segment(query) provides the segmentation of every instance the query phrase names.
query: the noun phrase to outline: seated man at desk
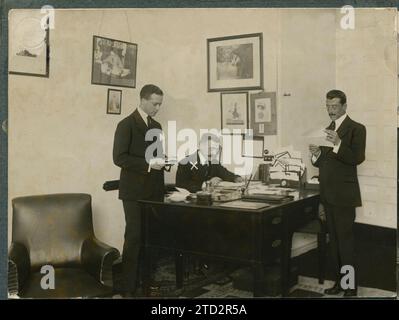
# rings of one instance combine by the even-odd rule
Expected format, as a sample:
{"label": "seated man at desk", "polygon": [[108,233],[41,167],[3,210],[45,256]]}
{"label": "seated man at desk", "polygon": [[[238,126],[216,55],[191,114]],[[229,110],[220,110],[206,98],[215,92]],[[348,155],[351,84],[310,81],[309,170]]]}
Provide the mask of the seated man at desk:
{"label": "seated man at desk", "polygon": [[199,144],[199,149],[194,153],[188,156],[182,161],[179,163],[176,176],[176,186],[182,188],[186,189],[192,193],[199,191],[205,188],[205,183],[208,182],[211,186],[216,184],[221,181],[237,182],[241,182],[244,180],[239,176],[234,174],[221,165],[219,161],[220,147],[219,138],[211,134],[204,134],[201,138]]}

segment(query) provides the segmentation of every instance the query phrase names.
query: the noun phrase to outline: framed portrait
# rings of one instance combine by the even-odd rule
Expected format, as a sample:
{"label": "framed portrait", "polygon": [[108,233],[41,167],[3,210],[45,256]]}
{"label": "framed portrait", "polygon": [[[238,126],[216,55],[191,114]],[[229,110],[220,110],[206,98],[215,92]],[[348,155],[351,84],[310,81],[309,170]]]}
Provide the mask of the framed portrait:
{"label": "framed portrait", "polygon": [[92,78],[91,83],[102,85],[135,88],[136,84],[137,49],[137,44],[97,36],[93,36],[92,72]]}
{"label": "framed portrait", "polygon": [[208,91],[229,91],[263,89],[263,63],[262,40],[262,33],[249,34],[207,39],[208,75]]}
{"label": "framed portrait", "polygon": [[122,90],[108,89],[107,100],[107,114],[121,114],[122,98]]}
{"label": "framed portrait", "polygon": [[263,160],[264,154],[264,138],[263,136],[243,135],[242,136],[242,157],[258,158],[262,158]]}
{"label": "framed portrait", "polygon": [[48,22],[48,18],[44,18],[40,11],[13,10],[9,13],[13,17],[9,19],[10,23],[9,38],[9,64],[8,66],[10,74],[43,77],[49,77],[49,63],[50,53],[49,40],[50,32]]}
{"label": "framed portrait", "polygon": [[[248,127],[248,92],[226,92],[221,94],[221,128],[223,134],[243,134]],[[227,129],[229,130],[222,130]]]}
{"label": "framed portrait", "polygon": [[249,128],[253,130],[253,134],[258,136],[275,135],[277,134],[277,122],[276,99],[276,92],[262,92],[260,93],[250,95],[250,111],[251,115]]}

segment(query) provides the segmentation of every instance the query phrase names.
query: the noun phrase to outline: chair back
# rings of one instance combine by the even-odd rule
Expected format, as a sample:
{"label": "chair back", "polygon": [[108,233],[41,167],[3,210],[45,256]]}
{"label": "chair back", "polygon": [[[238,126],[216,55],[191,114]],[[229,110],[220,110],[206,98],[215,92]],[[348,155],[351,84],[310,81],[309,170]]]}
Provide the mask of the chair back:
{"label": "chair back", "polygon": [[32,269],[39,269],[44,265],[50,264],[55,267],[68,267],[79,266],[81,261],[81,249],[83,241],[89,237],[94,237],[92,218],[91,197],[89,194],[51,194],[45,195],[19,197],[12,200],[13,217],[12,228],[12,241],[23,244],[28,250]]}

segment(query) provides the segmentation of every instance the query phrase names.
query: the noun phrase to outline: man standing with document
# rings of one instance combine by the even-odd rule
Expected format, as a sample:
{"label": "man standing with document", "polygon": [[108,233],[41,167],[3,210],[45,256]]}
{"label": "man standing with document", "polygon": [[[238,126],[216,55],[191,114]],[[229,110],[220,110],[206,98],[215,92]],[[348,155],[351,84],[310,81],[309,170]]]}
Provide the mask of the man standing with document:
{"label": "man standing with document", "polygon": [[[356,296],[357,292],[353,229],[357,207],[362,206],[361,197],[357,173],[357,166],[365,160],[366,130],[363,125],[352,120],[346,113],[346,96],[344,92],[337,90],[330,90],[326,96],[326,105],[328,114],[332,122],[324,131],[328,142],[332,143],[331,147],[310,144],[309,149],[312,155],[312,164],[319,168],[320,200],[325,209],[328,230],[330,237],[330,242],[336,275],[335,284],[332,288],[325,290],[325,294],[334,295],[344,291],[344,297]],[[341,270],[342,266],[352,266],[355,271],[355,287],[347,289],[341,288]]]}
{"label": "man standing with document", "polygon": [[159,110],[163,100],[163,91],[155,85],[144,85],[140,93],[140,105],[135,111],[119,123],[115,133],[113,149],[113,162],[121,168],[119,187],[119,198],[123,203],[126,223],[122,259],[122,269],[124,286],[123,291],[125,297],[134,297],[138,282],[140,241],[141,233],[141,214],[137,200],[146,199],[157,201],[163,201],[164,191],[164,172],[165,164],[164,155],[157,150],[157,154],[152,154],[150,159],[146,159],[146,149],[154,142],[160,143],[161,136],[155,137],[156,141],[147,141],[145,137],[148,131],[154,129],[161,130],[161,125],[153,119]]}

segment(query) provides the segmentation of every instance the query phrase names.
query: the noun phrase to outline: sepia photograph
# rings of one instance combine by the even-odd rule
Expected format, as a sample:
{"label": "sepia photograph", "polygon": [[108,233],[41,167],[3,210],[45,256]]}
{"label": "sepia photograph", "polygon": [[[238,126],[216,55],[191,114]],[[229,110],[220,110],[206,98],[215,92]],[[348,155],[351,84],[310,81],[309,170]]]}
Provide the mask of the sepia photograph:
{"label": "sepia photograph", "polygon": [[121,114],[122,100],[122,90],[108,89],[107,100],[107,114]]}
{"label": "sepia photograph", "polygon": [[262,39],[263,37],[262,32],[258,34],[250,34],[208,39],[208,91],[242,90],[257,89],[261,89],[263,85],[263,79],[262,75],[263,71]]}
{"label": "sepia photograph", "polygon": [[92,84],[99,84],[111,86],[115,86],[135,88],[136,86],[137,44],[105,38],[97,36],[93,36],[93,53],[92,76]]}
{"label": "sepia photograph", "polygon": [[248,124],[248,92],[228,92],[226,93],[221,93],[221,118],[222,122],[221,129],[228,129],[229,133],[236,134],[243,134],[247,128]]}
{"label": "sepia photograph", "polygon": [[[7,121],[1,134],[7,141],[7,178],[5,211],[7,263],[8,299],[132,299],[144,304],[154,298],[176,299],[183,304],[207,298],[222,304],[238,298],[242,306],[269,299],[397,299],[397,269],[398,45],[397,8],[318,7],[314,8],[52,8],[13,9],[8,12],[8,31]],[[151,314],[163,315],[164,300],[159,299]],[[47,76],[29,78],[18,74]]]}
{"label": "sepia photograph", "polygon": [[13,19],[9,26],[10,30],[10,36],[13,40],[10,42],[9,51],[9,73],[11,74],[42,77],[49,77],[49,62],[50,58],[49,53],[50,52],[49,43],[50,30],[43,21],[43,17],[39,12],[33,13],[30,11],[20,10],[17,12],[13,13]]}

